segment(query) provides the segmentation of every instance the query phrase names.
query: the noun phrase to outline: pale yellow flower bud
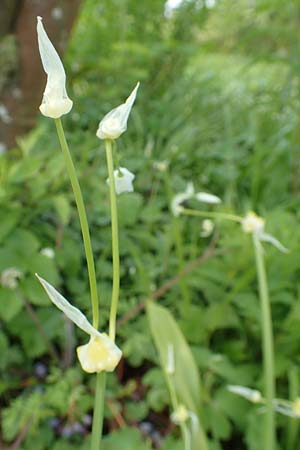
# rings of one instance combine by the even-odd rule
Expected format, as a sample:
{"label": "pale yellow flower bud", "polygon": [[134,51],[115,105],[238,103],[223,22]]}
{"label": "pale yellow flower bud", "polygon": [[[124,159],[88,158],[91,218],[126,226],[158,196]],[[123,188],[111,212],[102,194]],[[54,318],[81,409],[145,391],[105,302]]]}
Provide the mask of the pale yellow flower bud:
{"label": "pale yellow flower bud", "polygon": [[102,333],[101,336],[92,336],[87,344],[77,347],[77,355],[83,370],[89,373],[101,372],[102,371],[112,372],[116,367],[121,359],[122,353],[121,351],[108,336],[104,333]]}

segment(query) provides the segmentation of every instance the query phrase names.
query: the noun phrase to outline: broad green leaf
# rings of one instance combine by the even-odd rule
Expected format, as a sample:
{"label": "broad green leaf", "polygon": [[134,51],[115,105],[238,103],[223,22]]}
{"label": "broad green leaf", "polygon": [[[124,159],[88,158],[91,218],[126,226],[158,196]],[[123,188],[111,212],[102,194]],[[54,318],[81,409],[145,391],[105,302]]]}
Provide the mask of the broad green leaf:
{"label": "broad green leaf", "polygon": [[198,427],[193,433],[193,448],[201,450],[208,450],[208,446],[205,435],[200,423],[201,393],[199,372],[191,351],[182,333],[174,319],[167,309],[154,303],[149,302],[147,306],[147,311],[152,335],[157,349],[159,353],[160,361],[164,371],[168,365],[168,357],[170,345],[173,347],[174,355],[174,373],[172,376],[179,403],[181,403],[191,412],[197,415],[199,420]]}

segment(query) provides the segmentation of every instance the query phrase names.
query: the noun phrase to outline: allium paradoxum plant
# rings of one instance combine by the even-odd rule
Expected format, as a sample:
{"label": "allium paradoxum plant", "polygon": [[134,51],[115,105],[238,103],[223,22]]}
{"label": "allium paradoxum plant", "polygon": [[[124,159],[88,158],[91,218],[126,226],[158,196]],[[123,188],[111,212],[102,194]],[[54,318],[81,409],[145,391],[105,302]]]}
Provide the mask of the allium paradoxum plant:
{"label": "allium paradoxum plant", "polygon": [[191,216],[230,220],[240,223],[243,231],[252,236],[253,247],[255,256],[259,293],[261,304],[262,342],[264,377],[265,411],[264,441],[261,446],[266,450],[274,450],[276,438],[276,431],[274,409],[274,400],[276,395],[275,382],[273,333],[271,311],[267,280],[262,243],[266,242],[270,243],[283,253],[289,252],[275,237],[265,231],[265,220],[257,215],[253,212],[249,212],[243,218],[237,215],[220,212],[202,211],[187,208],[181,205],[197,194],[190,187],[185,193],[179,194],[174,198],[173,203],[176,207],[173,212],[176,213]]}
{"label": "allium paradoxum plant", "polygon": [[113,279],[112,296],[109,325],[109,334],[98,332],[99,314],[99,300],[94,260],[87,217],[80,186],[61,122],[61,116],[68,113],[72,107],[73,103],[69,98],[66,91],[66,77],[63,65],[54,47],[48,37],[43,27],[42,18],[38,17],[37,29],[39,49],[43,67],[47,75],[47,83],[40,108],[41,114],[54,119],[66,166],[70,179],[77,207],[81,228],[86,257],[90,288],[93,318],[92,325],[82,312],[73,306],[52,286],[37,274],[39,280],[52,302],[72,321],[90,337],[87,344],[77,347],[77,353],[82,369],[87,372],[97,374],[95,403],[93,420],[91,450],[99,450],[102,432],[104,397],[106,380],[105,373],[113,371],[119,363],[122,353],[115,343],[116,327],[116,318],[119,295],[119,254],[116,194],[133,191],[133,183],[134,175],[123,167],[119,167],[114,171],[112,147],[113,141],[126,131],[128,118],[135,99],[139,82],[125,103],[116,108],[106,115],[100,123],[97,135],[100,139],[106,139],[106,148],[108,171],[108,181],[110,192],[113,258]]}

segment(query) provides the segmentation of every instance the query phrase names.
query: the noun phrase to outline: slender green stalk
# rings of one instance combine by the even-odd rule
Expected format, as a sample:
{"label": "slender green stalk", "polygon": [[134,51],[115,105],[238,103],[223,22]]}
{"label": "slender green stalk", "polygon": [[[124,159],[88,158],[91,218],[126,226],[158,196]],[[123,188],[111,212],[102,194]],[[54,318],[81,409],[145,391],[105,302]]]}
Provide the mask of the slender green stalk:
{"label": "slender green stalk", "polygon": [[276,441],[275,434],[275,415],[273,407],[273,401],[275,394],[274,352],[272,322],[270,303],[264,257],[263,250],[258,237],[254,232],[253,237],[253,241],[255,256],[261,305],[262,327],[262,343],[264,372],[264,387],[266,402],[266,413],[264,431],[264,442],[262,446],[263,450],[274,450]]}
{"label": "slender green stalk", "polygon": [[96,278],[95,268],[90,235],[86,212],[80,186],[67,142],[65,136],[62,124],[60,117],[59,119],[55,119],[55,123],[60,143],[64,157],[67,169],[70,179],[76,203],[80,222],[84,245],[87,263],[90,287],[92,305],[93,321],[93,326],[98,329],[99,317],[99,303]]}
{"label": "slender green stalk", "polygon": [[180,211],[180,214],[188,215],[192,216],[201,217],[208,217],[218,219],[218,218],[223,219],[225,219],[237,222],[241,222],[242,218],[239,216],[233,214],[229,214],[220,212],[204,211],[194,210],[186,208],[182,208]]}
{"label": "slender green stalk", "polygon": [[112,248],[113,270],[113,279],[112,296],[110,313],[109,326],[109,334],[110,338],[114,341],[116,332],[116,319],[119,295],[120,281],[120,272],[119,249],[118,222],[117,205],[115,185],[114,175],[113,158],[112,145],[112,141],[107,139],[106,141],[106,153],[107,165],[109,177],[110,199],[111,215],[112,237]]}
{"label": "slender green stalk", "polygon": [[106,385],[106,375],[105,371],[100,373],[97,373],[96,378],[96,390],[94,406],[93,422],[92,427],[92,431],[91,450],[100,450],[100,448],[102,437],[103,420],[104,412],[104,400]]}
{"label": "slender green stalk", "polygon": [[[77,207],[81,228],[87,263],[90,287],[93,318],[93,324],[95,328],[98,328],[99,320],[99,302],[96,277],[94,261],[88,223],[85,207],[80,186],[64,132],[61,119],[56,119],[55,122],[59,139],[63,153],[67,169],[70,179]],[[91,450],[99,450],[102,436],[103,416],[106,373],[98,373],[96,377],[96,393],[95,398],[93,419],[92,432]]]}
{"label": "slender green stalk", "polygon": [[[289,398],[292,402],[296,400],[299,395],[299,371],[297,366],[293,366],[289,371],[288,375],[289,385]],[[299,421],[294,418],[290,418],[287,431],[287,450],[295,450],[298,440],[299,426]]]}
{"label": "slender green stalk", "polygon": [[[176,253],[179,269],[181,272],[185,266],[184,253],[184,248],[181,228],[179,218],[172,215],[172,223],[173,233],[175,244]],[[181,294],[183,301],[183,309],[182,307],[183,314],[187,315],[191,301],[190,294],[187,283],[185,277],[182,277],[179,282],[179,286]],[[172,191],[171,182],[169,174],[167,170],[164,173],[164,177],[167,195],[167,196],[169,202],[170,204],[174,195]]]}

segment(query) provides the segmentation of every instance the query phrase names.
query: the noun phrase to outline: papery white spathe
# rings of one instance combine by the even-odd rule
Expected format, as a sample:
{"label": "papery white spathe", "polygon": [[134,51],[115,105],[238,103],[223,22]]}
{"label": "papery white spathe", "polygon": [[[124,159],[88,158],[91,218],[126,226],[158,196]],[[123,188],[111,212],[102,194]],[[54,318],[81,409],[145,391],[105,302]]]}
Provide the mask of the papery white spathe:
{"label": "papery white spathe", "polygon": [[256,235],[259,241],[269,242],[273,245],[280,251],[284,253],[288,253],[290,251],[285,247],[273,236],[269,234],[264,231],[265,227],[265,220],[257,215],[251,211],[244,217],[241,221],[242,228],[245,233],[250,233]]}
{"label": "papery white spathe", "polygon": [[107,114],[104,117],[99,124],[99,126],[96,134],[99,139],[116,139],[122,134],[126,131],[128,118],[136,98],[137,92],[140,84],[139,81],[127,99],[126,102],[115,108]]}
{"label": "papery white spathe", "polygon": [[[116,194],[120,195],[118,194],[129,192],[134,192],[133,181],[136,176],[127,169],[123,167],[119,167],[118,169],[114,170],[114,177]],[[109,186],[109,179],[108,177],[106,181]]]}
{"label": "papery white spathe", "polygon": [[113,371],[121,359],[122,353],[120,349],[115,344],[105,333],[101,333],[93,327],[82,312],[77,308],[73,306],[50,284],[45,280],[36,274],[38,279],[45,290],[49,298],[55,305],[59,309],[76,325],[90,336],[89,344],[77,347],[77,353],[81,366],[86,372],[91,373],[105,371],[109,372]]}
{"label": "papery white spathe", "polygon": [[199,201],[206,203],[213,204],[217,204],[221,203],[221,199],[214,195],[208,193],[202,192],[195,193],[193,182],[189,182],[185,192],[176,194],[173,199],[171,203],[171,209],[174,216],[177,217],[179,216],[183,208],[181,205],[186,201],[191,200],[189,199],[195,198]]}
{"label": "papery white spathe", "polygon": [[42,114],[48,117],[56,119],[67,113],[71,110],[73,103],[68,96],[66,90],[66,76],[64,68],[59,56],[53,45],[47,35],[42,23],[42,18],[37,16],[37,22],[38,44],[43,67],[47,75],[47,81],[46,88],[43,95],[43,99],[40,108]]}
{"label": "papery white spathe", "polygon": [[252,402],[253,403],[261,403],[263,400],[261,393],[257,390],[252,389],[247,387],[236,385],[228,385],[227,388],[230,392],[238,395]]}

